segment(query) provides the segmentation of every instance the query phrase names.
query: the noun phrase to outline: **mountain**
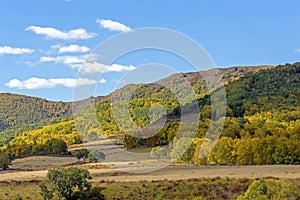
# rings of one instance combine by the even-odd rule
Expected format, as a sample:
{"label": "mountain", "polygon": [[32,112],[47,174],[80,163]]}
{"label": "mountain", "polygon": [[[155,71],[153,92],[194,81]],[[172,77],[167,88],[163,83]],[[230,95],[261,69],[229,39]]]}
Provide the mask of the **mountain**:
{"label": "mountain", "polygon": [[23,126],[34,124],[39,124],[44,121],[48,119],[55,118],[67,117],[71,114],[70,110],[71,106],[71,103],[59,102],[48,101],[45,99],[20,95],[4,93],[0,93],[0,131],[14,127],[18,127]]}
{"label": "mountain", "polygon": [[60,121],[61,118],[65,118],[71,116],[71,103],[49,101],[45,99],[14,94],[5,93],[1,93],[0,96],[0,145],[3,141],[8,140],[15,135],[23,132],[27,130],[35,129],[44,125],[53,124]]}
{"label": "mountain", "polygon": [[[52,102],[42,99],[9,94],[3,94],[5,102],[1,100],[2,111],[0,123],[4,131],[0,132],[1,149],[16,156],[23,156],[44,154],[49,146],[59,146],[59,144],[74,144],[83,141],[94,141],[100,136],[105,136],[122,134],[124,146],[129,149],[134,148],[146,148],[145,151],[159,151],[170,150],[169,155],[179,161],[200,164],[235,164],[239,165],[256,164],[300,164],[300,63],[275,66],[245,67],[235,67],[224,69],[214,69],[202,72],[179,73],[150,84],[129,84],[104,97],[94,97],[73,103],[77,108],[74,116],[70,117],[71,103]],[[216,94],[217,98],[225,98],[218,93],[223,84],[226,92],[227,111],[223,126],[218,126],[218,121],[214,121],[218,108],[212,111],[211,100],[211,94]],[[203,146],[213,146],[213,149],[204,150],[204,158],[199,158]],[[196,95],[193,100],[186,89],[192,89]],[[182,149],[186,150],[184,154],[178,154]],[[221,135],[216,134],[221,129]],[[179,129],[182,134],[178,137]],[[220,140],[213,141],[220,136]],[[168,143],[172,147],[167,149]],[[196,109],[199,105],[200,111]]]}
{"label": "mountain", "polygon": [[280,65],[275,68],[270,69],[266,70],[261,70],[255,73],[246,75],[242,78],[229,84],[226,89],[228,103],[229,107],[233,110],[235,117],[241,117],[245,114],[252,115],[259,111],[269,111],[274,109],[278,110],[282,110],[287,109],[290,107],[296,107],[300,105],[300,63],[293,64]]}
{"label": "mountain", "polygon": [[[257,129],[249,128],[252,122],[249,117],[254,116],[255,120],[260,115],[268,115],[263,112],[270,112],[277,116],[276,124],[280,117],[289,115],[294,118],[279,119],[284,122],[299,120],[298,112],[299,106],[299,69],[300,63],[277,66],[237,67],[214,69],[201,72],[179,73],[150,84],[130,84],[113,92],[109,96],[92,98],[74,103],[80,107],[76,120],[79,120],[76,127],[80,132],[86,134],[81,139],[95,138],[105,135],[120,134],[125,129],[132,126],[142,128],[156,121],[166,114],[168,121],[155,137],[144,141],[136,141],[140,145],[151,146],[159,144],[165,144],[172,140],[180,124],[181,112],[178,99],[169,88],[176,87],[178,95],[182,97],[183,106],[188,110],[193,110],[194,103],[189,104],[190,99],[181,83],[187,81],[191,86],[196,95],[196,100],[201,109],[200,116],[201,120],[197,132],[197,137],[203,137],[207,129],[211,115],[210,100],[210,93],[218,91],[221,82],[225,83],[228,105],[223,136],[228,136],[234,138],[240,138],[248,134],[256,136]],[[62,139],[62,134],[69,134],[67,143],[78,142],[78,138],[74,136],[75,125],[71,115],[71,103],[53,102],[38,98],[9,94],[0,94],[1,104],[0,122],[1,130],[2,144],[19,141],[41,141],[39,137],[48,137],[49,134]],[[218,77],[208,90],[203,76],[208,77]],[[96,109],[97,120],[84,121],[94,114],[92,109]],[[129,116],[117,112],[125,107],[129,109]],[[166,113],[160,111],[162,106]],[[12,139],[19,134],[16,140]],[[138,146],[135,143],[132,147]],[[116,98],[118,100],[112,104]],[[88,102],[92,102],[91,107]],[[47,129],[43,128],[47,124]]]}
{"label": "mountain", "polygon": [[[162,117],[161,109],[158,107],[162,107],[169,116],[179,114],[179,110],[180,106],[190,106],[188,109],[194,109],[189,105],[185,105],[198,98],[200,103],[204,98],[206,102],[210,92],[220,87],[221,83],[228,84],[231,82],[236,81],[245,75],[254,73],[261,70],[275,68],[272,66],[258,66],[256,67],[237,67],[214,69],[206,71],[175,74],[155,82],[147,84],[129,84],[113,92],[109,95],[97,102],[95,106],[97,114],[98,120],[93,122],[91,121],[83,121],[80,123],[82,126],[80,132],[87,132],[92,129],[96,133],[99,135],[122,134],[122,129],[127,129],[130,127],[144,127],[158,120]],[[91,105],[91,109],[87,109],[80,114],[82,120],[86,119],[90,119],[89,116],[93,115],[94,105]],[[212,83],[206,83],[209,79],[214,80]],[[190,94],[189,90],[192,90],[196,96]],[[100,130],[96,128],[99,125],[104,128]],[[206,84],[210,84],[210,88],[206,88]],[[149,114],[149,109],[153,111]],[[128,109],[128,111],[124,111],[124,109]],[[176,90],[176,96],[174,93]]]}

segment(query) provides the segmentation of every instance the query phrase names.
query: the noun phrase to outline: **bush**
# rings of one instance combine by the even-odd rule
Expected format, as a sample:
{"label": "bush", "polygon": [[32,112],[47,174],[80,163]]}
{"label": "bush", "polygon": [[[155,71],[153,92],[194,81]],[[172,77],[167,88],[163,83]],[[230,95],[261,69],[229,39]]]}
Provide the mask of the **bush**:
{"label": "bush", "polygon": [[44,200],[48,200],[53,199],[54,195],[53,194],[55,191],[59,197],[63,197],[67,200],[88,199],[104,199],[103,195],[100,194],[100,189],[92,188],[91,184],[88,180],[92,179],[87,169],[83,169],[71,168],[67,168],[65,169],[57,169],[49,170],[47,177],[47,182],[44,182],[39,185],[41,190],[40,193]]}
{"label": "bush", "polygon": [[153,147],[151,150],[151,157],[155,159],[167,158],[168,156],[168,149],[167,151],[166,147],[156,146],[158,147]]}
{"label": "bush", "polygon": [[9,156],[5,153],[1,151],[0,152],[0,170],[4,170],[8,169],[8,166],[10,162]]}
{"label": "bush", "polygon": [[96,163],[100,161],[100,162],[106,159],[106,157],[105,153],[101,152],[103,151],[95,150],[91,150],[89,154],[88,155],[88,163]]}
{"label": "bush", "polygon": [[290,181],[286,180],[256,180],[254,181],[253,181],[244,195],[238,197],[238,200],[261,200],[265,199],[286,200],[296,200],[300,198],[300,194],[299,190],[295,184]]}
{"label": "bush", "polygon": [[87,158],[88,158],[89,152],[87,149],[79,149],[81,150],[77,150],[73,153],[74,155],[78,160],[83,159],[84,164]]}

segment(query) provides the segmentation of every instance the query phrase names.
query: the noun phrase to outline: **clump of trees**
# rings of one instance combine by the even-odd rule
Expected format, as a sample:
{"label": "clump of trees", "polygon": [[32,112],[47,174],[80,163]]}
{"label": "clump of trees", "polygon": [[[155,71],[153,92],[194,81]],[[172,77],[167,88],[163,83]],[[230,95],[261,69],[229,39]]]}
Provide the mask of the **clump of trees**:
{"label": "clump of trees", "polygon": [[57,196],[60,198],[63,198],[67,200],[75,200],[86,199],[101,200],[105,199],[101,193],[101,189],[92,187],[91,183],[88,181],[92,179],[87,169],[69,168],[64,169],[55,169],[49,170],[47,176],[47,180],[39,185],[40,189],[40,193],[44,200],[50,200]]}
{"label": "clump of trees", "polygon": [[15,156],[16,157],[26,156],[37,155],[54,155],[52,154],[59,155],[63,155],[67,153],[68,151],[67,143],[63,140],[61,139],[51,138],[47,140],[45,140],[45,143],[38,143],[34,142],[31,144],[22,143],[18,144],[14,143],[15,144],[10,144],[6,146],[6,152]]}
{"label": "clump of trees", "polygon": [[16,157],[36,155],[55,154],[65,154],[67,151],[67,145],[79,143],[81,142],[80,138],[75,128],[75,124],[74,120],[65,121],[64,120],[56,124],[45,126],[41,128],[36,130],[26,131],[21,134],[14,137],[8,144],[4,145],[3,149],[10,153],[15,155]]}
{"label": "clump of trees", "polygon": [[73,155],[79,160],[83,159],[83,163],[86,163],[86,160],[89,163],[95,163],[100,162],[106,159],[106,154],[99,150],[90,150],[90,151],[87,149],[81,149],[73,152]]}
{"label": "clump of trees", "polygon": [[245,194],[238,197],[237,199],[240,200],[265,200],[272,199],[291,200],[296,200],[300,198],[300,193],[298,188],[297,185],[292,182],[288,180],[280,179],[282,180],[276,180],[268,179],[270,180],[259,179],[261,180],[256,180],[251,183],[248,189],[245,193]]}
{"label": "clump of trees", "polygon": [[201,148],[203,149],[206,147],[202,147],[202,140],[197,140],[193,160],[194,164],[224,165],[249,165],[286,164],[300,164],[300,141],[294,140],[290,140],[286,138],[282,137],[279,138],[272,136],[262,138],[260,139],[256,138],[240,139],[234,139],[226,137],[223,137],[219,140],[217,142],[213,148],[205,157],[206,158],[199,159],[199,152]]}
{"label": "clump of trees", "polygon": [[153,147],[151,150],[150,154],[152,158],[157,159],[167,158],[169,157],[167,148],[166,147],[158,146],[157,147]]}

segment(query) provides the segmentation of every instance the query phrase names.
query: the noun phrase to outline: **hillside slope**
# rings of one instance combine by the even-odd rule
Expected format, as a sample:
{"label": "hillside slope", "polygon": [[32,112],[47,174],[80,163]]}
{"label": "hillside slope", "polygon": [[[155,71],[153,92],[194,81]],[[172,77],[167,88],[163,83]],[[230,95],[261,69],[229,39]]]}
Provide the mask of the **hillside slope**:
{"label": "hillside slope", "polygon": [[21,126],[28,124],[38,124],[42,121],[46,119],[66,116],[70,114],[71,103],[69,103],[48,101],[44,99],[39,98],[13,94],[1,93],[0,96],[0,132],[8,128]]}
{"label": "hillside slope", "polygon": [[[197,137],[203,137],[207,128],[207,119],[211,116],[209,102],[210,97],[202,78],[198,72],[175,74],[155,83],[135,85],[128,85],[115,91],[108,96],[94,99],[95,104],[91,109],[96,108],[98,121],[83,121],[88,118],[90,114],[90,110],[84,110],[81,114],[80,132],[86,133],[88,138],[94,138],[98,135],[105,135],[118,134],[122,133],[122,128],[133,122],[138,127],[144,127],[161,117],[160,113],[153,113],[149,116],[148,110],[161,105],[165,108],[169,117],[173,118],[173,120],[168,121],[156,137],[166,141],[171,140],[179,125],[176,118],[180,119],[180,113],[178,101],[166,87],[162,87],[159,83],[174,84],[184,79],[191,83],[195,92],[197,95],[201,110],[201,120],[198,131]],[[266,111],[283,112],[284,110],[292,116],[297,120],[297,107],[299,107],[299,62],[291,65],[278,66],[275,68],[271,66],[247,67],[236,67],[220,69],[213,69],[208,72],[201,72],[202,75],[213,72],[218,73],[220,80],[225,82],[227,94],[228,110],[223,135],[233,137],[241,137],[240,133],[245,125],[246,121],[245,116],[251,116]],[[25,140],[30,141],[24,133],[28,129],[40,128],[47,124],[61,123],[61,118],[70,116],[71,103],[51,102],[44,99],[8,94],[0,94],[0,124],[2,131],[2,143],[9,142],[8,137],[13,137],[15,133],[22,134]],[[121,128],[115,121],[112,110],[111,99],[118,94],[130,99],[130,105],[129,110],[131,119],[129,120],[122,115],[118,116],[125,119]],[[67,131],[74,128],[67,125],[73,124],[72,119],[67,119],[71,122],[63,126]],[[31,131],[27,133],[32,137],[39,132]],[[133,93],[129,92],[133,87],[137,87]],[[55,132],[48,131],[47,134],[51,134],[55,135]],[[50,130],[57,130],[54,128],[52,129],[50,124]],[[90,99],[86,102],[94,101]],[[30,128],[25,128],[31,124]],[[165,135],[162,139],[160,135]],[[14,131],[19,127],[18,131]]]}

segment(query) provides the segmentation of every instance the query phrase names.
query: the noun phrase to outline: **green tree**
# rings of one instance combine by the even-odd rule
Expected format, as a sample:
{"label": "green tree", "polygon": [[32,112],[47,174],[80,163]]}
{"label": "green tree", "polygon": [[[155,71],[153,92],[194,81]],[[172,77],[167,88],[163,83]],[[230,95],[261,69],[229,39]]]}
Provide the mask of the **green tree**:
{"label": "green tree", "polygon": [[43,182],[39,184],[40,190],[40,194],[43,198],[43,200],[49,200],[53,199],[54,196],[53,193],[54,188],[53,187],[49,189],[47,186],[44,182]]}
{"label": "green tree", "polygon": [[231,138],[226,137],[222,137],[216,144],[212,150],[212,151],[209,156],[209,162],[212,162],[209,164],[211,164],[230,165],[235,164],[235,140],[234,140]]}
{"label": "green tree", "polygon": [[56,192],[59,197],[63,197],[67,200],[88,199],[104,199],[103,195],[101,195],[99,189],[93,189],[90,182],[88,180],[92,179],[87,169],[69,168],[63,169],[57,169],[49,170],[47,176],[47,183],[40,183],[41,194],[44,200],[48,199],[52,199],[54,197],[53,193]]}
{"label": "green tree", "polygon": [[156,159],[167,158],[168,156],[168,152],[166,148],[166,147],[156,146],[158,147],[153,147],[151,150],[151,157]]}
{"label": "green tree", "polygon": [[256,180],[252,182],[245,194],[238,197],[238,200],[266,200],[270,199],[279,200],[295,200],[300,198],[300,193],[296,185],[293,183],[289,181],[285,180],[265,180],[261,179],[263,180]]}
{"label": "green tree", "polygon": [[299,142],[295,141],[288,140],[287,138],[278,138],[276,146],[275,151],[273,155],[274,161],[275,159],[276,164],[299,164],[300,159]]}
{"label": "green tree", "polygon": [[0,168],[1,170],[5,170],[8,169],[8,166],[10,162],[9,156],[4,152],[2,151],[0,151]]}
{"label": "green tree", "polygon": [[260,139],[256,138],[253,138],[254,142],[255,140],[254,151],[254,163],[258,165],[274,164],[274,161],[273,156],[276,145],[276,138],[268,136],[268,137]]}
{"label": "green tree", "polygon": [[66,153],[68,150],[66,142],[62,140],[54,138],[52,138],[48,140],[45,144],[46,148],[48,152],[49,153],[53,154],[57,154]]}
{"label": "green tree", "polygon": [[256,144],[255,144],[254,140],[250,139],[240,139],[242,140],[237,140],[236,145],[236,164],[239,165],[251,165],[255,164],[254,162],[255,148]]}
{"label": "green tree", "polygon": [[106,157],[105,153],[101,152],[103,151],[97,150],[91,150],[89,154],[88,153],[88,158],[87,158],[89,163],[96,163],[100,161],[100,162],[106,159]]}
{"label": "green tree", "polygon": [[84,159],[83,160],[84,164],[86,160],[87,159],[89,154],[89,150],[85,149],[79,149],[81,150],[76,150],[74,153],[74,154],[78,160]]}
{"label": "green tree", "polygon": [[192,138],[188,138],[182,137],[184,138],[174,139],[173,146],[173,148],[170,153],[171,158],[181,162],[192,162],[196,145],[193,143],[193,139]]}

